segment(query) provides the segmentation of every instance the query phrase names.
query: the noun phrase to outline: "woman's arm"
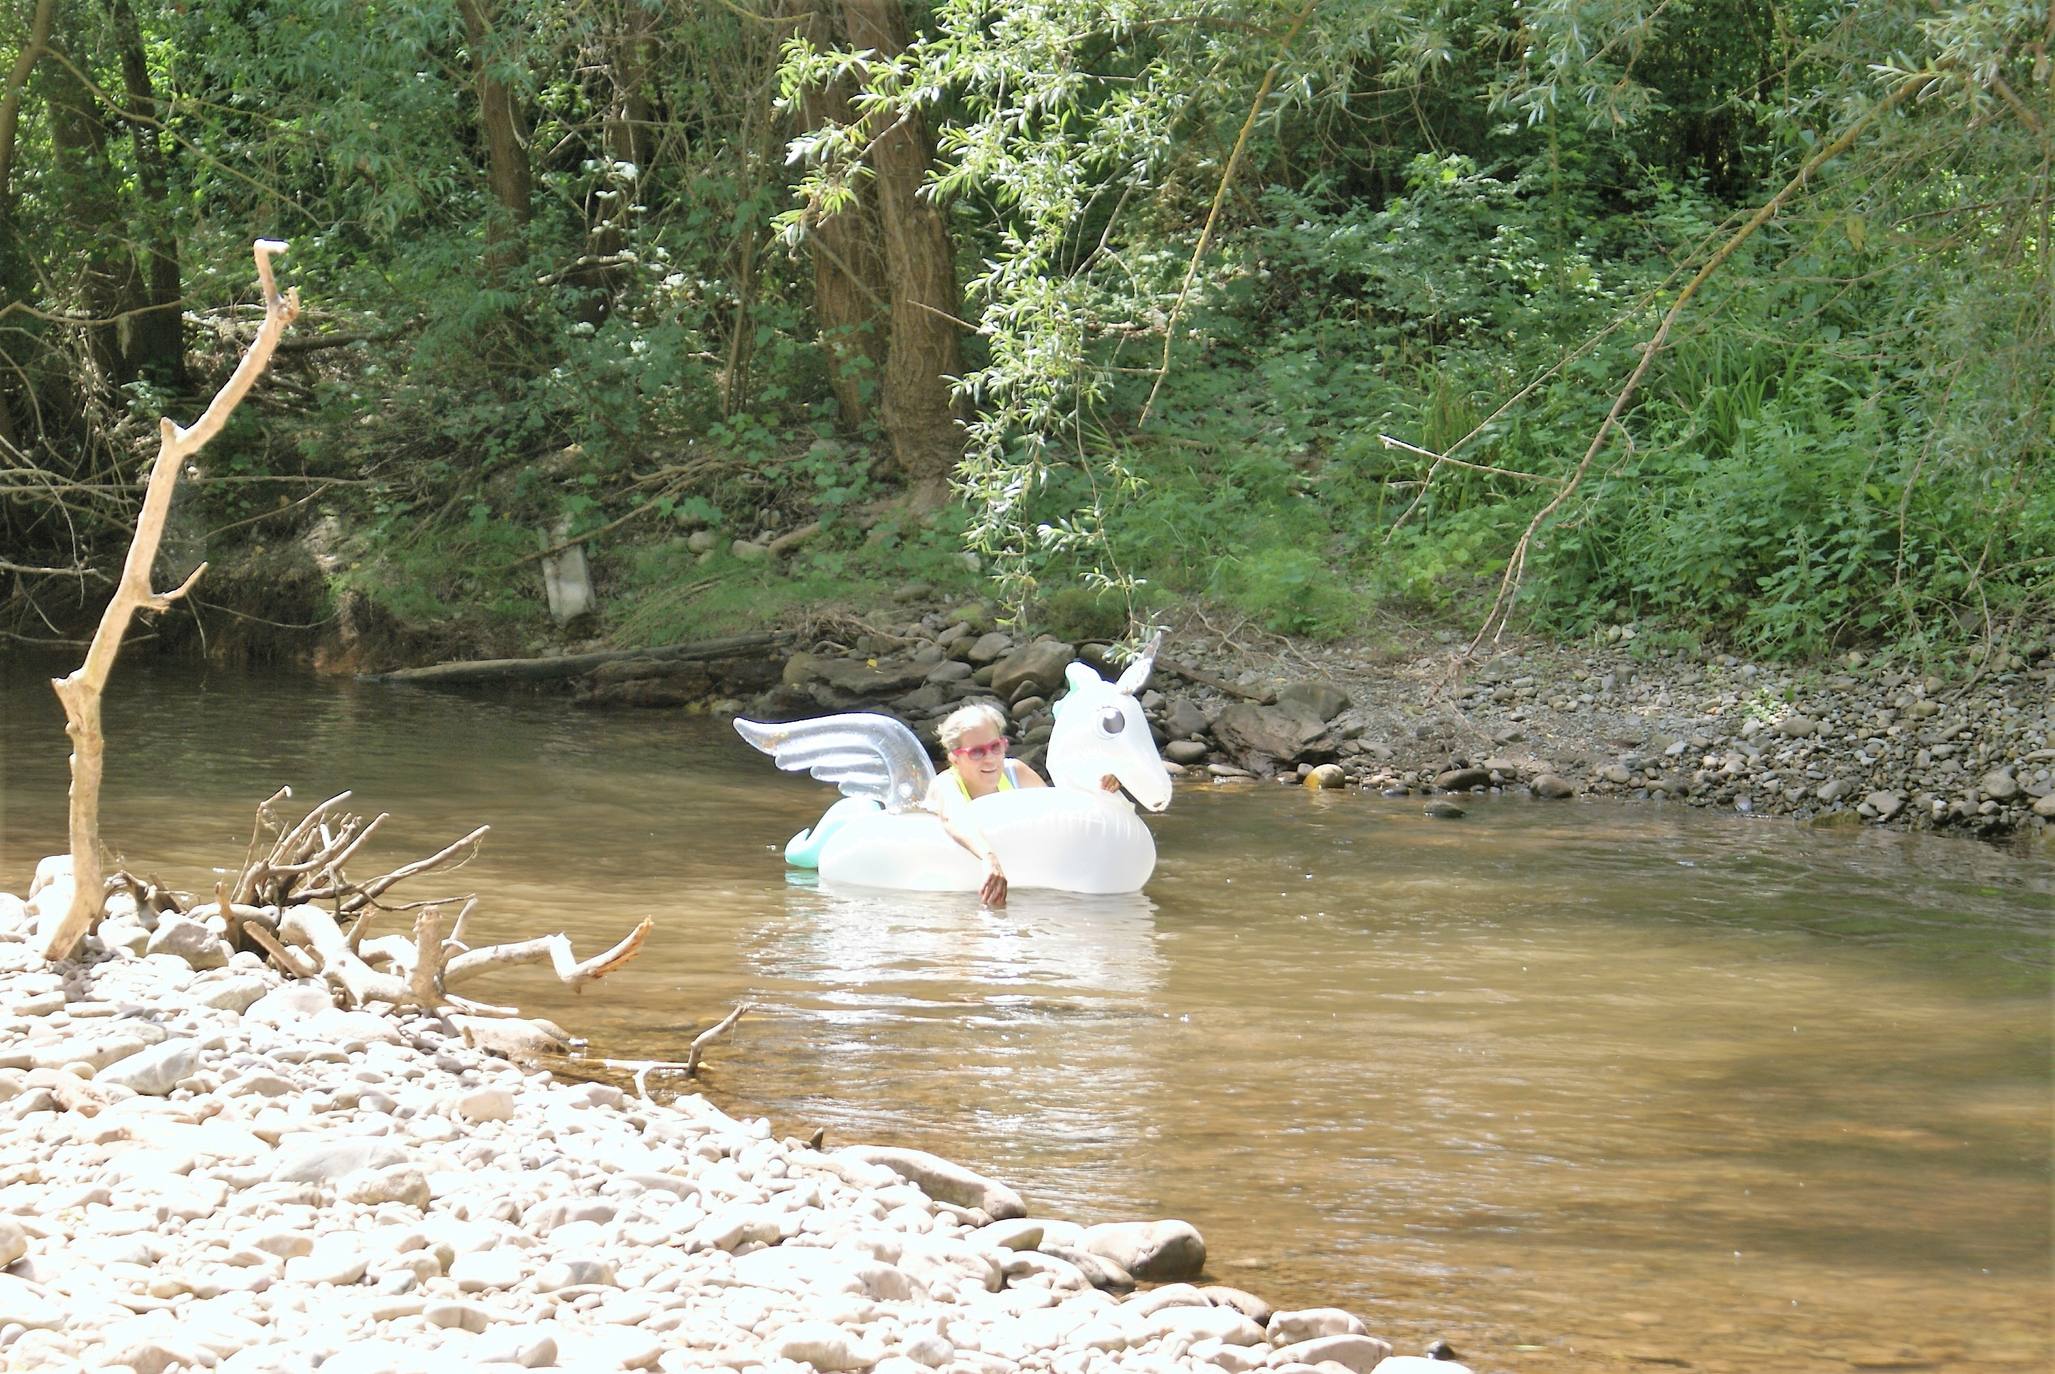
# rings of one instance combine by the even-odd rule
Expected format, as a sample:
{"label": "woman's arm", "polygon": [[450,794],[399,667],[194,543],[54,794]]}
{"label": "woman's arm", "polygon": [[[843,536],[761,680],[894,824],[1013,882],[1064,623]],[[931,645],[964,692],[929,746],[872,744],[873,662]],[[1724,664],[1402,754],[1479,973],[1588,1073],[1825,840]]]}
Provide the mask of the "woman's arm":
{"label": "woman's arm", "polygon": [[949,774],[945,773],[935,780],[923,805],[936,815],[945,831],[952,839],[985,864],[986,874],[980,889],[981,900],[986,906],[999,907],[1006,905],[1007,882],[997,854],[973,819],[967,814],[968,804],[956,788]]}

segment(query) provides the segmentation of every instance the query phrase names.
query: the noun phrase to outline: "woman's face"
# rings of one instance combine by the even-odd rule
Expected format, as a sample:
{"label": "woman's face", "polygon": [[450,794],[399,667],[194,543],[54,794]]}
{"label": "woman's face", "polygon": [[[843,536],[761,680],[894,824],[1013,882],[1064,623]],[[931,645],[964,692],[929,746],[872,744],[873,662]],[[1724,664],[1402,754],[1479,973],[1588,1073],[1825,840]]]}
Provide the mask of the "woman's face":
{"label": "woman's face", "polygon": [[988,725],[981,725],[966,732],[950,751],[951,763],[970,785],[973,791],[980,792],[997,786],[1007,753],[1008,740],[1000,731]]}

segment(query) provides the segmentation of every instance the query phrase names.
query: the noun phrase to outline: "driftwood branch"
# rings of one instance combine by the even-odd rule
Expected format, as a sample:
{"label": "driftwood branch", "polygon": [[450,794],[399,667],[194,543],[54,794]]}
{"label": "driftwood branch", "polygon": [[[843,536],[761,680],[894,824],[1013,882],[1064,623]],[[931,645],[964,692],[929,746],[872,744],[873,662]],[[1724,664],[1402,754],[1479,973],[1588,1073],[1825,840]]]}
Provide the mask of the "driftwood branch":
{"label": "driftwood branch", "polygon": [[741,1002],[727,1016],[713,1026],[702,1032],[692,1041],[684,1067],[688,1076],[696,1076],[701,1056],[707,1045],[732,1029],[746,1012],[753,1009],[749,1004]]}
{"label": "driftwood branch", "polygon": [[685,1061],[600,1059],[595,1061],[607,1068],[632,1072],[638,1095],[649,1098],[647,1076],[653,1071],[673,1071],[696,1077],[702,1054],[707,1045],[732,1029],[744,1014],[755,1009],[752,1005],[746,1003],[738,1005],[718,1023],[699,1034],[691,1044]]}
{"label": "driftwood branch", "polygon": [[772,632],[740,635],[692,643],[539,658],[484,660],[440,664],[363,676],[368,681],[439,685],[499,682],[560,680],[583,675],[607,663],[632,659],[650,659],[665,662],[700,662],[753,655],[787,640],[788,634]]}
{"label": "driftwood branch", "polygon": [[260,239],[253,248],[265,304],[265,321],[237,368],[190,430],[166,418],[160,422],[160,443],[127,559],[80,669],[51,684],[64,708],[72,741],[69,833],[72,861],[71,886],[61,907],[55,895],[39,912],[39,949],[45,959],[65,959],[104,912],[104,869],[100,849],[98,801],[105,763],[100,701],[129,623],[137,610],[163,610],[188,591],[207,566],[203,562],[171,593],[158,593],[152,589],[151,573],[181,466],[222,428],[269,362],[283,332],[300,311],[298,292],[277,293],[269,258],[286,250],[283,243]]}
{"label": "driftwood branch", "polygon": [[516,943],[491,946],[463,953],[450,960],[444,971],[444,985],[450,987],[496,968],[549,961],[561,982],[575,989],[609,974],[636,956],[653,926],[653,918],[645,918],[627,937],[606,952],[581,962],[576,960],[568,936],[560,933]]}
{"label": "driftwood branch", "polygon": [[325,892],[320,895],[338,895],[346,888],[355,887],[341,904],[343,912],[349,913],[375,903],[377,897],[404,879],[429,871],[466,862],[475,854],[477,845],[489,831],[490,826],[480,826],[437,853],[370,880],[360,886],[348,884],[339,878],[334,893]]}

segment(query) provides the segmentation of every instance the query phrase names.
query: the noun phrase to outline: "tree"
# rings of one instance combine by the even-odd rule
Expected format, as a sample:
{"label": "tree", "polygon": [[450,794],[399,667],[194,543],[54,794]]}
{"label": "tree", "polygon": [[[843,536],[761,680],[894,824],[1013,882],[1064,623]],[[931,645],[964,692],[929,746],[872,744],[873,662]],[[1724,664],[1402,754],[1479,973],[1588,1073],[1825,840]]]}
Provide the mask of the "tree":
{"label": "tree", "polygon": [[[962,455],[962,434],[950,396],[951,380],[961,373],[961,294],[955,274],[953,242],[930,185],[935,148],[921,104],[870,94],[855,110],[856,118],[845,126],[821,125],[799,141],[801,147],[837,147],[860,159],[862,186],[850,165],[834,194],[818,198],[797,221],[811,232],[864,204],[869,208],[856,223],[843,227],[815,249],[818,313],[837,355],[838,397],[846,390],[850,356],[878,359],[880,415],[899,472],[912,484],[920,503],[939,502]],[[844,52],[827,61],[807,61],[803,55],[825,57],[802,36],[793,43],[799,59],[788,65],[788,92],[817,90],[808,111],[832,121],[847,99],[844,90],[854,74],[873,61],[888,67],[906,51],[909,33],[901,0],[841,0],[836,18]],[[884,316],[883,347],[860,337]],[[882,299],[871,283],[882,283]]]}

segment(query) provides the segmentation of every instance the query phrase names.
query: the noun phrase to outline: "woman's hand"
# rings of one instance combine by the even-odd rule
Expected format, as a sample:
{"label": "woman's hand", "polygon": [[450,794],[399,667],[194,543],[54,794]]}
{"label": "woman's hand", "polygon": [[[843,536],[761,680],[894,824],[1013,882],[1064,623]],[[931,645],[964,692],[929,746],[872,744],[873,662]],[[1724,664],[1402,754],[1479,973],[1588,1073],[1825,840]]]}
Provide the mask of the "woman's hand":
{"label": "woman's hand", "polygon": [[1007,903],[1008,883],[995,854],[988,854],[986,861],[986,875],[979,891],[981,903],[989,908],[1003,908]]}
{"label": "woman's hand", "polygon": [[1118,778],[1111,774],[1105,774],[1100,780],[1100,785],[1102,789],[1110,793],[1117,793],[1120,789],[1120,784]]}

